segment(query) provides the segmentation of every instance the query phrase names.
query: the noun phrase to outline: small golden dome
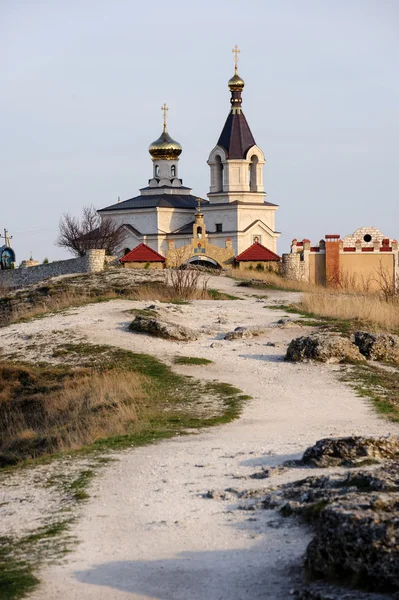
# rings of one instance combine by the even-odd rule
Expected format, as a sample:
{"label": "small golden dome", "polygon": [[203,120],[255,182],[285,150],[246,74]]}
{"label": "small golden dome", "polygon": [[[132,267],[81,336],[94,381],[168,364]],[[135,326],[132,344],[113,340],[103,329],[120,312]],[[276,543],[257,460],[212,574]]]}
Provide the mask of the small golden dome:
{"label": "small golden dome", "polygon": [[237,71],[236,69],[234,76],[229,80],[228,85],[229,88],[231,92],[238,91],[242,91],[245,85],[245,83],[243,79],[239,76]]}
{"label": "small golden dome", "polygon": [[182,152],[182,146],[176,141],[171,138],[165,127],[160,137],[149,146],[149,152],[151,155],[153,160],[176,160]]}

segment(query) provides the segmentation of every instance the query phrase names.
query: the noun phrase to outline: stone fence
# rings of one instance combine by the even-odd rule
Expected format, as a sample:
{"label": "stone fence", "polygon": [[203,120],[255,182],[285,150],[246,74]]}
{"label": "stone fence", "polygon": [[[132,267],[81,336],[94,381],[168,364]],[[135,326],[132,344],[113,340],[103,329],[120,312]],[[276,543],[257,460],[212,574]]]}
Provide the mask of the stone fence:
{"label": "stone fence", "polygon": [[24,287],[44,280],[53,277],[70,274],[92,273],[104,270],[105,253],[105,249],[92,249],[87,251],[87,254],[83,257],[76,258],[39,265],[30,267],[4,271],[0,271],[0,286],[9,289],[15,289]]}

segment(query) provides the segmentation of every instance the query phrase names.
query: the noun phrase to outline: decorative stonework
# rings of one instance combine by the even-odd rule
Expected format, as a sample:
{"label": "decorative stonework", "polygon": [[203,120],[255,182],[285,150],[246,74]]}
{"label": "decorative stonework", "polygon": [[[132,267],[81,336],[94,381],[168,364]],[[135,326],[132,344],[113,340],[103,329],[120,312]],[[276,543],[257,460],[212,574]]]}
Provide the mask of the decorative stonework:
{"label": "decorative stonework", "polygon": [[329,234],[315,246],[311,247],[309,241],[305,239],[301,241],[294,239],[291,246],[291,253],[283,255],[282,273],[285,278],[301,281],[306,281],[323,285],[363,290],[367,291],[372,290],[378,291],[386,287],[387,281],[392,280],[392,289],[398,289],[399,283],[399,267],[398,242],[385,236],[381,231],[373,227],[363,227],[358,229],[352,234],[340,239],[339,234]]}

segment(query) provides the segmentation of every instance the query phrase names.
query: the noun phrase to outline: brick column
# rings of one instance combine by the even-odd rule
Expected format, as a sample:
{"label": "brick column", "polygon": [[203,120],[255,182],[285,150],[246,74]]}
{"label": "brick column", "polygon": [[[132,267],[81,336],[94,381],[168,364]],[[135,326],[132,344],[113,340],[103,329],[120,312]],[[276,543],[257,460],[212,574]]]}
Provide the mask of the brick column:
{"label": "brick column", "polygon": [[336,287],[339,285],[340,279],[340,264],[339,255],[340,245],[339,243],[340,239],[340,235],[335,235],[330,234],[325,236],[326,241],[325,245],[326,257],[326,286]]}

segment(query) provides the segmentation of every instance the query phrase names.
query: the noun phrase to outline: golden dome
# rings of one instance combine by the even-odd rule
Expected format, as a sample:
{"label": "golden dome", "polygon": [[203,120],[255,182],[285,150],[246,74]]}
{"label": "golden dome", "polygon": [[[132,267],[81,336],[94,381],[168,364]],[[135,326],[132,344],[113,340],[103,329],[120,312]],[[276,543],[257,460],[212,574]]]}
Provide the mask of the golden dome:
{"label": "golden dome", "polygon": [[176,160],[182,152],[182,146],[176,141],[171,138],[168,133],[164,125],[164,129],[160,137],[149,146],[149,152],[151,155],[153,160]]}
{"label": "golden dome", "polygon": [[229,80],[228,85],[229,88],[231,92],[238,91],[242,91],[245,85],[245,83],[243,79],[239,76],[237,71],[236,69],[234,76]]}

